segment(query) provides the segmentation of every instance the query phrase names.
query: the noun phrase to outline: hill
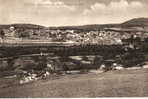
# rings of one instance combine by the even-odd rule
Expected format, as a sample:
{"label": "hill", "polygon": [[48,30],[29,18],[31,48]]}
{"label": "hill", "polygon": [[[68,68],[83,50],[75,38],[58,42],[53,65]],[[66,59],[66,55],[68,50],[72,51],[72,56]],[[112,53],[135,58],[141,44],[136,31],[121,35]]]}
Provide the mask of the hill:
{"label": "hill", "polygon": [[132,28],[134,31],[134,29],[137,30],[140,28],[140,30],[145,31],[145,30],[148,31],[148,18],[135,18],[130,20],[129,20],[120,24],[92,24],[88,25],[72,26],[67,26],[51,27],[47,27],[39,25],[33,24],[12,24],[4,25],[0,25],[0,29],[5,28],[9,28],[10,26],[14,26],[16,28],[32,29],[41,29],[45,28],[47,29],[51,29],[58,30],[56,29],[67,30],[78,30],[82,31],[81,30],[85,31],[96,30],[101,30],[107,28],[116,28],[122,30],[123,28],[123,32],[125,28],[126,29]]}
{"label": "hill", "polygon": [[121,25],[126,27],[129,26],[148,26],[148,18],[136,18],[132,19],[121,24]]}
{"label": "hill", "polygon": [[118,31],[122,31],[125,32],[123,31],[130,32],[137,32],[135,31],[139,32],[138,31],[144,32],[148,32],[148,18],[136,18],[129,20],[120,24],[119,23],[117,27],[109,28],[106,29],[110,30]]}
{"label": "hill", "polygon": [[16,28],[31,29],[41,29],[46,27],[44,26],[32,24],[10,24],[6,25],[0,25],[0,29],[12,27],[10,26],[14,26]]}
{"label": "hill", "polygon": [[67,29],[82,30],[86,31],[89,30],[101,30],[107,28],[116,28],[118,30],[125,31],[123,30],[128,31],[148,31],[148,18],[134,18],[136,19],[132,19],[127,21],[120,24],[94,24],[88,25],[74,26],[68,26],[54,27],[48,27],[51,29],[61,29],[65,30]]}
{"label": "hill", "polygon": [[118,24],[101,24],[103,25],[97,24],[90,24],[92,25],[88,25],[74,26],[67,26],[53,27],[49,27],[49,29],[57,29],[68,30],[66,29],[73,30],[71,29],[76,30],[87,30],[85,31],[90,30],[98,30],[103,29],[107,27],[108,28],[117,27],[120,25]]}

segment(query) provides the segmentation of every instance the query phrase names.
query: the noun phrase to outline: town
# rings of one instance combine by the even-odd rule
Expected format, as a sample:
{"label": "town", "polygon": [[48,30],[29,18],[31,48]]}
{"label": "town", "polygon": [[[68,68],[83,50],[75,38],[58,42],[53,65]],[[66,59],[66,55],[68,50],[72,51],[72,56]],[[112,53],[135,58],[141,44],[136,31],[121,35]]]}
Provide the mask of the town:
{"label": "town", "polygon": [[147,54],[148,47],[146,46],[148,41],[148,31],[143,27],[135,27],[128,28],[116,27],[92,29],[91,30],[77,29],[58,28],[42,27],[37,25],[28,27],[24,27],[20,25],[13,24],[13,25],[4,26],[0,28],[0,71],[1,77],[16,78],[20,80],[16,85],[21,85],[42,80],[47,80],[52,78],[56,78],[56,75],[60,77],[64,75],[79,74],[88,74],[92,73],[96,74],[100,74],[108,72],[116,71],[135,70],[139,70],[148,68],[148,52]]}

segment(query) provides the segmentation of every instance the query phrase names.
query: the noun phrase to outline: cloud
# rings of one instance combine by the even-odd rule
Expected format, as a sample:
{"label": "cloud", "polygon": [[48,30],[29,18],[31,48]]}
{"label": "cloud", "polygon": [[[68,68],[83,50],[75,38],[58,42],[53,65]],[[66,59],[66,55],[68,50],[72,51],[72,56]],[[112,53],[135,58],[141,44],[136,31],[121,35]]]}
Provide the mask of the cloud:
{"label": "cloud", "polygon": [[13,2],[9,2],[12,0],[6,0],[5,3],[1,4],[0,5],[0,17],[1,15],[0,22],[2,24],[20,23],[28,23],[39,24],[48,26],[59,25],[66,25],[74,23],[75,17],[77,17],[77,13],[76,8],[74,5],[68,5],[63,2],[58,0],[54,1],[48,0],[13,0]]}
{"label": "cloud", "polygon": [[79,1],[79,0],[12,0],[0,0],[0,17],[1,15],[0,22],[1,24],[20,23],[28,23],[39,24],[49,26],[70,25],[94,24],[98,24],[102,23],[103,24],[112,23],[123,22],[132,18],[139,17],[148,17],[148,4],[146,0],[95,0],[80,0],[81,2],[84,5],[78,5]]}
{"label": "cloud", "polygon": [[30,3],[34,4],[37,8],[39,6],[46,7],[59,9],[64,8],[68,10],[69,10],[73,11],[77,9],[76,8],[75,6],[71,6],[67,5],[63,2],[60,0],[56,1],[58,0],[55,1],[47,0],[36,0]]}
{"label": "cloud", "polygon": [[140,11],[143,7],[145,5],[138,1],[133,1],[130,3],[129,3],[125,0],[121,0],[118,2],[113,1],[108,5],[103,4],[105,3],[95,3],[95,4],[90,6],[90,9],[85,9],[83,13],[84,14],[88,14],[96,12],[98,12],[98,14],[101,13],[108,13],[106,12],[111,13],[114,12],[112,13],[124,12],[124,11],[128,12],[130,10],[131,11],[132,10],[136,10],[140,8]]}
{"label": "cloud", "polygon": [[[144,4],[139,1],[131,1],[130,3],[126,0],[121,0],[119,1],[113,1],[111,2],[107,5],[103,3],[98,3],[98,2],[92,5],[91,5],[89,9],[85,9],[83,12],[83,17],[84,15],[85,19],[91,20],[89,21],[100,22],[105,23],[106,21],[111,22],[111,21],[114,22],[121,22],[126,20],[129,19],[137,17],[143,17],[148,16],[148,14],[146,13],[148,10],[148,9],[147,5]],[[88,20],[87,22],[89,23]]]}

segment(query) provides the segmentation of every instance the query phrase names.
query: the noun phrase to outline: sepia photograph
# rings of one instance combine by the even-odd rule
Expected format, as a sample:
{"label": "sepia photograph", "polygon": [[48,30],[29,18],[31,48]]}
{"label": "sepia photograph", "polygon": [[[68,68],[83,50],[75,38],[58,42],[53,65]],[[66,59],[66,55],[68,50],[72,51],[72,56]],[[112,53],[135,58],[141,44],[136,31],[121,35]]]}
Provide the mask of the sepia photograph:
{"label": "sepia photograph", "polygon": [[109,98],[134,97],[148,97],[148,0],[0,0],[0,98],[101,98],[105,97]]}

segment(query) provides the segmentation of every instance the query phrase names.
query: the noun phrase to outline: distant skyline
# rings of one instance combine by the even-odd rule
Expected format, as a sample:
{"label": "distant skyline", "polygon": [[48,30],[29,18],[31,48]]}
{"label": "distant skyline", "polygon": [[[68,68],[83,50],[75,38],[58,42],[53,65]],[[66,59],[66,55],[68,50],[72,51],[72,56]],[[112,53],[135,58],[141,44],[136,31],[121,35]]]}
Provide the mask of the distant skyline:
{"label": "distant skyline", "polygon": [[143,17],[148,18],[148,0],[0,0],[0,24],[24,23],[37,24],[47,26],[66,26],[92,24],[106,24],[117,23],[121,23],[130,19],[134,18]]}

